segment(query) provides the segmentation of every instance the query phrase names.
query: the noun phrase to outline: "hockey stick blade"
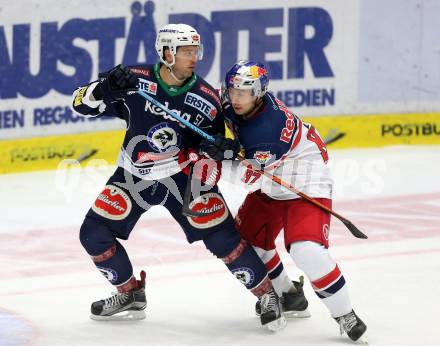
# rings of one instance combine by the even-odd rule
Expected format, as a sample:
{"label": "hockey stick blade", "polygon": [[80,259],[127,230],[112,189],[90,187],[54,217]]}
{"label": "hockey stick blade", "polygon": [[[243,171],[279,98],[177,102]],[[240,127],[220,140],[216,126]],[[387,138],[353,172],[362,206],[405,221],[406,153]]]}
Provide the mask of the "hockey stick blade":
{"label": "hockey stick blade", "polygon": [[340,218],[340,219],[352,234],[354,236],[357,238],[366,239],[368,239],[367,235],[366,235],[362,232],[352,223],[349,220]]}

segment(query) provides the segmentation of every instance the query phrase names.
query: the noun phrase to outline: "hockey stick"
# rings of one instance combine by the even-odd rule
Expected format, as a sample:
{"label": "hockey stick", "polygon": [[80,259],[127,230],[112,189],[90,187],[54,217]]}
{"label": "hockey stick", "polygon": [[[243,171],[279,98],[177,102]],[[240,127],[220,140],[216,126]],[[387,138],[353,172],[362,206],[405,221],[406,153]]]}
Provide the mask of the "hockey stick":
{"label": "hockey stick", "polygon": [[[178,121],[182,123],[193,131],[197,133],[206,139],[212,141],[215,139],[203,131],[174,112],[170,110],[163,105],[155,99],[146,93],[138,89],[138,93],[146,99],[151,102],[158,107]],[[184,194],[182,210],[182,214],[186,216],[193,217],[201,217],[206,216],[212,213],[207,213],[192,211],[189,207],[191,196],[191,190],[193,170],[193,166],[191,165]]]}
{"label": "hockey stick", "polygon": [[192,217],[202,217],[207,216],[213,213],[207,213],[196,211],[191,210],[189,206],[191,198],[191,189],[192,183],[193,169],[193,165],[190,165],[189,172],[184,194],[182,210],[182,214],[185,216]]}
{"label": "hockey stick", "polygon": [[[237,158],[246,164],[251,166],[254,171],[264,175],[271,180],[293,192],[312,204],[329,213],[341,221],[356,238],[366,239],[369,238],[352,223],[344,217],[298,190],[288,183],[282,180],[278,177],[269,173],[259,169],[254,165],[243,157],[240,154]],[[190,129],[212,143],[216,142],[215,141],[214,137],[208,134],[176,113],[170,110],[152,97],[144,92],[139,90],[138,93],[153,104],[178,121],[182,123]]]}
{"label": "hockey stick", "polygon": [[350,221],[342,216],[331,209],[327,207],[298,190],[293,186],[276,176],[269,173],[263,170],[256,168],[253,164],[246,160],[243,156],[239,155],[238,159],[248,165],[251,165],[252,169],[258,173],[262,174],[278,184],[284,187],[298,195],[307,201],[324,210],[328,212],[332,215],[339,219],[349,230],[353,235],[358,238],[366,239],[369,237],[362,232]]}

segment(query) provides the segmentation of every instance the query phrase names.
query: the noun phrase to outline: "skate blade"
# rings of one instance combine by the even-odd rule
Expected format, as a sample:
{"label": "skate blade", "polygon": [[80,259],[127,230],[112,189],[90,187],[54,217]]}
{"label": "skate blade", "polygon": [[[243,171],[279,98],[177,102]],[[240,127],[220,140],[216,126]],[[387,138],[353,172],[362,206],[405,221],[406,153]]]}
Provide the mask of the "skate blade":
{"label": "skate blade", "polygon": [[264,326],[269,330],[272,332],[276,332],[285,328],[287,324],[286,320],[283,315],[280,318],[274,321],[270,322],[265,325]]}
{"label": "skate blade", "polygon": [[311,313],[310,313],[307,308],[306,310],[300,311],[284,311],[284,313],[285,317],[289,319],[292,318],[307,318],[311,317]]}
{"label": "skate blade", "polygon": [[146,318],[146,313],[142,310],[128,310],[117,314],[109,316],[90,315],[90,319],[97,321],[124,321],[141,320]]}
{"label": "skate blade", "polygon": [[369,345],[369,343],[367,337],[363,335],[364,336],[362,336],[354,343],[357,345]]}

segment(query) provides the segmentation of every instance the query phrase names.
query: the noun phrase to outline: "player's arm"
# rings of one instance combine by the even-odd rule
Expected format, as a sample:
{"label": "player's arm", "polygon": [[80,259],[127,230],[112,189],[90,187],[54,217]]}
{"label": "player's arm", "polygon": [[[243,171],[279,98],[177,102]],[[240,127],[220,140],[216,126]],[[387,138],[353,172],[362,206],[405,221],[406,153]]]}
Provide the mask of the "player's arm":
{"label": "player's arm", "polygon": [[100,79],[75,90],[73,94],[72,108],[78,113],[85,116],[94,117],[105,115],[111,115],[124,118],[123,109],[122,105],[129,92],[133,92],[137,90],[138,79],[128,68],[118,65],[109,71],[104,73],[100,74]]}
{"label": "player's arm", "polygon": [[275,163],[280,158],[281,158],[284,152],[282,147],[276,144],[278,143],[264,142],[262,143],[258,143],[241,150],[240,155],[245,159],[244,161],[238,160],[230,162],[227,166],[229,171],[230,172],[222,174],[227,178],[229,176],[231,182],[235,183],[239,182],[243,183],[245,188],[249,191],[254,191],[262,188],[261,187],[263,182],[263,174],[262,172]]}
{"label": "player's arm", "polygon": [[[196,144],[194,148],[189,148],[182,150],[179,154],[179,162],[183,167],[183,172],[188,175],[190,167],[192,167],[194,176],[205,184],[213,186],[218,182],[221,176],[221,171],[223,155],[220,157],[211,150],[204,150],[208,148],[203,144],[209,144],[209,142],[201,139],[198,144]],[[214,89],[203,86],[205,94],[202,96],[215,107],[215,111],[211,110],[211,119],[209,123],[203,127],[203,131],[208,134],[219,140],[225,139],[225,127],[224,118],[218,97],[216,99]],[[186,163],[186,166],[181,164]]]}
{"label": "player's arm", "polygon": [[[208,185],[213,186],[217,184],[221,176],[221,160],[211,156],[205,151],[201,141],[197,147],[183,149],[179,153],[179,163],[184,173],[188,175],[190,174],[190,169],[192,168],[193,175],[199,180]],[[217,125],[213,122],[210,126],[204,128],[204,131],[209,134],[214,135],[216,139],[218,136],[222,138],[225,131],[224,123],[222,120],[223,126]]]}
{"label": "player's arm", "polygon": [[217,161],[228,160],[232,160],[236,158],[240,150],[240,145],[238,141],[231,136],[227,136],[226,132],[225,122],[225,118],[221,108],[219,107],[218,114],[212,127],[206,132],[214,137],[215,141],[211,142],[205,139],[201,140],[200,145],[200,150],[204,153],[209,157]]}

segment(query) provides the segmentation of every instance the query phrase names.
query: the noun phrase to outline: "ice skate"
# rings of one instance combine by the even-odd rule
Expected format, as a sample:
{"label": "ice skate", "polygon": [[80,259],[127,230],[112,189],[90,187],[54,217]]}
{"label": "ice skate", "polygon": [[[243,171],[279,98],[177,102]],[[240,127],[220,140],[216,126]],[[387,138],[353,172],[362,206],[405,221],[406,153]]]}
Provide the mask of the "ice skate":
{"label": "ice skate", "polygon": [[311,316],[311,315],[307,308],[308,306],[308,302],[304,294],[303,288],[304,280],[304,276],[300,276],[300,281],[292,281],[293,286],[288,292],[284,292],[281,297],[281,302],[284,313],[287,318],[307,318]]}
{"label": "ice skate", "polygon": [[286,325],[286,321],[283,314],[279,297],[276,293],[273,288],[269,292],[260,297],[261,314],[260,316],[261,324],[269,329],[269,330],[274,332],[283,329]]}
{"label": "ice skate", "polygon": [[368,341],[364,335],[365,331],[366,331],[367,327],[363,321],[357,316],[353,310],[347,314],[340,317],[334,318],[340,326],[340,331],[341,335],[345,332],[351,340],[356,341],[359,343],[368,344]]}
{"label": "ice skate", "polygon": [[[308,302],[304,294],[303,288],[304,280],[303,276],[301,276],[299,281],[292,281],[293,287],[287,292],[283,293],[280,298],[281,304],[282,309],[286,318],[306,318],[311,316],[311,315],[307,308],[308,306]],[[261,308],[260,301],[257,301],[255,309],[257,316],[261,316]]]}
{"label": "ice skate", "polygon": [[121,293],[117,293],[106,299],[94,302],[91,306],[91,319],[102,321],[127,320],[137,320],[144,319],[146,316],[144,311],[146,307],[145,284],[145,272],[141,271],[141,280],[137,280],[138,287],[128,292]]}

